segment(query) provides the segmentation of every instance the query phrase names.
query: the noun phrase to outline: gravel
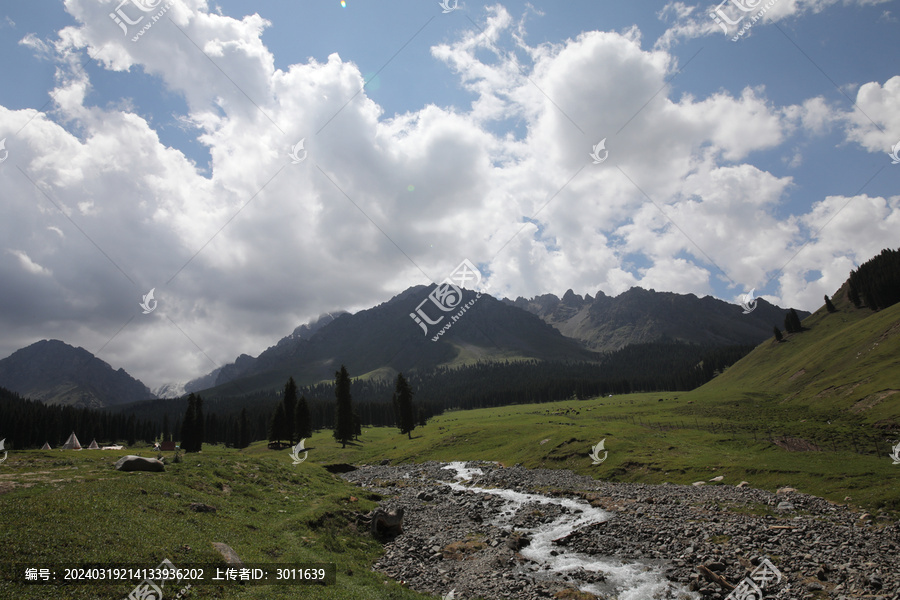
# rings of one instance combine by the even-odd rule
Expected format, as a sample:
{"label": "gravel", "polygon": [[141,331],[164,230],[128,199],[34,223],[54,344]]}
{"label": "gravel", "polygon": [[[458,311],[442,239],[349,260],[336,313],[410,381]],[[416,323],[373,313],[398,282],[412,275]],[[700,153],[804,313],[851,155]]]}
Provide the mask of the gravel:
{"label": "gravel", "polygon": [[[471,462],[466,465],[483,470],[464,485],[512,490],[580,501],[611,513],[609,520],[585,525],[554,541],[554,552],[574,552],[593,557],[642,564],[664,576],[672,585],[655,598],[699,598],[703,600],[723,600],[730,592],[696,570],[700,566],[736,585],[763,559],[768,558],[782,574],[782,580],[765,591],[774,600],[848,599],[900,600],[900,574],[896,556],[900,546],[900,524],[882,514],[876,517],[789,488],[775,493],[721,482],[702,486],[662,484],[658,485],[602,482],[564,470],[505,468],[494,463]],[[508,504],[496,495],[449,488],[456,472],[445,468],[447,463],[431,462],[412,465],[365,465],[341,477],[389,498],[380,505],[387,510],[404,507],[403,534],[385,542],[385,553],[374,568],[418,591],[444,596],[455,589],[455,600],[482,598],[579,598],[572,592],[592,585],[597,599],[616,600],[618,592],[605,573],[578,569],[559,574],[521,555],[530,542],[528,531],[575,510],[554,504],[527,503],[513,514],[499,514]]]}

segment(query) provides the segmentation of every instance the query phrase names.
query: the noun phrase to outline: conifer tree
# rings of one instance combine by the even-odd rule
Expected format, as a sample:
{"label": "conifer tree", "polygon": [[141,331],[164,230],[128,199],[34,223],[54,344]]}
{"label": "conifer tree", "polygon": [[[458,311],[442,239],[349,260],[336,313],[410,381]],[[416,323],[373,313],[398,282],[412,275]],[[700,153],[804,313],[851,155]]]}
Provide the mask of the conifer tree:
{"label": "conifer tree", "polygon": [[777,326],[773,326],[775,340],[780,343],[783,339],[783,336],[781,332],[778,328]]}
{"label": "conifer tree", "polygon": [[345,366],[341,365],[341,370],[335,373],[335,387],[334,385],[336,399],[334,432],[333,433],[334,438],[342,444],[342,448],[345,448],[347,442],[353,439],[356,429],[352,404],[352,399],[350,391],[350,378]]}
{"label": "conifer tree", "polygon": [[833,304],[832,302],[826,294],[824,297],[825,304],[827,311],[827,312],[832,313],[836,312],[836,308]]}
{"label": "conifer tree", "polygon": [[312,434],[309,407],[305,395],[301,395],[295,410],[295,428],[298,438],[309,438]]}
{"label": "conifer tree", "polygon": [[295,430],[295,411],[297,400],[297,387],[293,377],[289,377],[289,379],[285,386],[283,399],[284,409],[284,434],[288,439],[291,446],[294,446]]}
{"label": "conifer tree", "polygon": [[243,408],[241,412],[239,424],[237,444],[238,448],[247,448],[251,442],[250,425],[246,409],[247,408]]}
{"label": "conifer tree", "polygon": [[203,428],[202,399],[193,393],[188,396],[188,404],[181,428],[181,449],[185,452],[199,452],[202,446]]}
{"label": "conifer tree", "polygon": [[269,442],[275,441],[280,442],[285,439],[284,433],[285,431],[285,413],[284,402],[278,404],[271,420],[269,431]]}
{"label": "conifer tree", "polygon": [[392,397],[396,424],[402,434],[406,433],[411,440],[411,431],[415,429],[416,424],[415,413],[412,401],[413,392],[407,380],[399,373],[396,381],[395,390]]}
{"label": "conifer tree", "polygon": [[205,423],[203,411],[203,401],[199,393],[196,397],[195,421],[194,426],[195,431],[193,435],[194,445],[194,451],[199,452],[202,448],[202,444],[205,437]]}

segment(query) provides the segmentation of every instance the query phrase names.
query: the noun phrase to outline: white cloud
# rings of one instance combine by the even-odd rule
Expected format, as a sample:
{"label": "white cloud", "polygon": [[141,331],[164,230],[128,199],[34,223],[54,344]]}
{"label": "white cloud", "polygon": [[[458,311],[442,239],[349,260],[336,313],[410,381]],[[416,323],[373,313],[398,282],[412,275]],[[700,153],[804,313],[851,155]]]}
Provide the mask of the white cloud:
{"label": "white cloud", "polygon": [[[112,3],[67,0],[66,7],[80,24],[63,29],[54,47],[59,65],[53,120],[27,110],[0,109],[0,132],[16,132],[15,169],[0,169],[0,183],[10,192],[0,232],[16,260],[0,261],[0,274],[17,292],[0,297],[7,353],[40,337],[58,337],[85,347],[153,385],[195,377],[243,352],[256,354],[301,323],[329,309],[365,309],[412,285],[443,279],[464,257],[488,267],[492,294],[528,296],[566,290],[617,294],[635,285],[703,295],[725,280],[732,295],[761,285],[795,253],[840,200],[827,198],[806,214],[778,218],[793,181],[753,165],[757,153],[781,148],[797,130],[817,136],[838,120],[867,148],[885,142],[854,115],[834,114],[819,97],[795,107],[776,107],[760,88],[673,99],[667,80],[679,66],[666,51],[642,49],[640,31],[588,32],[565,42],[527,46],[524,25],[500,6],[492,7],[481,32],[473,28],[431,50],[476,98],[469,108],[432,105],[390,116],[362,90],[359,68],[336,54],[279,68],[260,37],[269,23],[257,14],[238,19],[208,12],[202,0],[179,2],[135,43],[108,18]],[[897,224],[899,200],[862,197],[846,207],[794,261],[779,280],[782,301],[809,308],[846,276],[847,255],[864,259],[892,240],[889,226],[864,227],[866,220]],[[212,157],[208,175],[179,150],[162,144],[158,131],[126,101],[91,106],[92,81],[78,66],[86,49],[109,71],[142,70],[186,101],[186,114],[175,117]],[[895,110],[896,83],[862,85],[860,107],[887,123]],[[605,137],[611,157],[601,165],[590,164],[590,147]],[[137,303],[153,287],[159,309],[143,316]],[[287,153],[303,137],[308,158],[294,166]],[[525,123],[524,133],[509,135],[501,124],[512,117]],[[684,19],[696,11],[672,4],[665,14]],[[803,273],[820,270],[822,279],[807,285]]]}
{"label": "white cloud", "polygon": [[[691,6],[679,1],[670,2],[657,14],[661,20],[672,23],[656,42],[656,48],[669,49],[682,40],[697,38],[709,35],[716,35],[732,37],[742,28],[752,23],[752,27],[758,27],[793,17],[800,17],[810,14],[817,14],[838,3],[862,6],[884,4],[892,0],[726,0],[722,2],[701,3]],[[710,15],[715,13],[719,15],[718,22]],[[754,20],[761,11],[763,15],[755,21]]]}
{"label": "white cloud", "polygon": [[34,262],[24,251],[8,249],[7,252],[11,254],[17,258],[21,267],[31,274],[40,275],[52,275],[51,271]]}

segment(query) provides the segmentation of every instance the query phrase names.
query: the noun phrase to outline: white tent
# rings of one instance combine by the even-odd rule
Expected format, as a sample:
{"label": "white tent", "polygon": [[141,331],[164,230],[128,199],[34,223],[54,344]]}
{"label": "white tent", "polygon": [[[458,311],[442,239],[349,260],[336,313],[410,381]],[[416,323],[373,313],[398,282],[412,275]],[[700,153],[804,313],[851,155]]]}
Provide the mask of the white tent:
{"label": "white tent", "polygon": [[81,450],[82,448],[74,432],[74,430],[66,442],[62,447],[62,449],[77,450]]}
{"label": "white tent", "polygon": [[91,443],[87,449],[99,449],[99,447],[95,439],[91,442]]}
{"label": "white tent", "polygon": [[41,450],[50,450],[51,448],[48,442],[44,442],[46,443],[41,447]]}

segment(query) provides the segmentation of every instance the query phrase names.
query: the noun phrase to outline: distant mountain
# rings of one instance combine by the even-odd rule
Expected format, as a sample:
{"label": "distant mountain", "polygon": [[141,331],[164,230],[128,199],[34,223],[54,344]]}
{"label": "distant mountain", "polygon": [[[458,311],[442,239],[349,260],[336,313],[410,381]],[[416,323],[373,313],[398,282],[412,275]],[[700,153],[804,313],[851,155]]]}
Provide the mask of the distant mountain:
{"label": "distant mountain", "polygon": [[153,395],[161,399],[181,398],[186,392],[184,384],[172,383],[166,383],[152,390]]}
{"label": "distant mountain", "polygon": [[464,290],[461,305],[476,301],[436,342],[431,340],[455,312],[442,313],[430,303],[425,308],[434,320],[441,314],[446,315],[438,326],[430,326],[427,336],[410,316],[428,296],[434,287],[418,286],[409,289],[386,302],[355,314],[343,313],[327,323],[298,329],[256,357],[242,355],[218,372],[215,389],[208,392],[215,395],[238,395],[281,387],[290,375],[301,385],[331,380],[342,364],[346,365],[352,376],[392,376],[399,372],[487,360],[534,358],[543,360],[594,361],[597,357],[578,342],[567,338],[533,314],[484,295],[477,299],[475,292]]}
{"label": "distant mountain", "polygon": [[122,369],[116,370],[83,348],[76,348],[58,340],[42,340],[15,352],[7,358],[0,360],[0,385],[25,397],[51,404],[98,408],[153,398],[151,390]]}
{"label": "distant mountain", "polygon": [[[587,347],[596,351],[614,351],[629,345],[669,340],[706,345],[730,345],[757,344],[772,335],[773,326],[783,327],[784,316],[788,312],[759,298],[753,312],[744,315],[740,306],[708,296],[700,298],[692,294],[680,294],[650,290],[635,287],[615,297],[609,297],[599,290],[594,298],[589,294],[583,297],[569,289],[561,299],[551,293],[530,299],[519,297],[514,301],[505,298],[503,302],[535,314],[567,336],[580,341]],[[811,313],[797,310],[801,320]]]}

